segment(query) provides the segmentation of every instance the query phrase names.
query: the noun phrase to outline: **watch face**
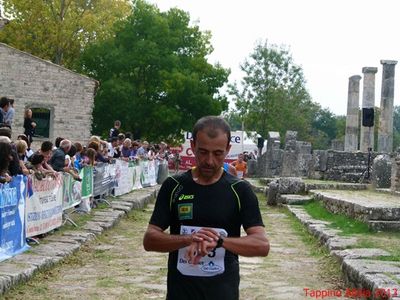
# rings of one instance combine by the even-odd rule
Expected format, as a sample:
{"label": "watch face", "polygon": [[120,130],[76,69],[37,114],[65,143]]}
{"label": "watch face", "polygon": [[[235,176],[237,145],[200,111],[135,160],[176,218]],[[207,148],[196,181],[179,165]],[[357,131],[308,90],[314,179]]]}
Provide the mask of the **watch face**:
{"label": "watch face", "polygon": [[225,238],[227,237],[227,235],[224,231],[220,231],[219,233],[220,237]]}

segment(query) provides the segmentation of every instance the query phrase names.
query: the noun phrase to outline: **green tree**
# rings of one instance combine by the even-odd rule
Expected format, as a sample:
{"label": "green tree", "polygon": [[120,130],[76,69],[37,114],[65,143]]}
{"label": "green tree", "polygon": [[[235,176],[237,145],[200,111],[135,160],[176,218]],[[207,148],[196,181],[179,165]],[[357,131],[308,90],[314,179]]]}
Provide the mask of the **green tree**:
{"label": "green tree", "polygon": [[246,73],[240,85],[236,84],[230,85],[230,93],[233,97],[238,113],[242,116],[246,130],[252,130],[256,131],[264,137],[267,136],[268,131],[279,131],[282,137],[283,137],[287,130],[298,130],[299,138],[306,139],[310,138],[311,126],[311,121],[318,107],[315,103],[312,102],[309,94],[305,86],[305,81],[301,67],[295,65],[289,51],[284,46],[270,45],[266,42],[257,44],[254,50],[241,66],[241,70]]}
{"label": "green tree", "polygon": [[11,0],[3,0],[4,12],[12,21],[0,32],[0,41],[19,49],[66,67],[73,68],[82,51],[87,45],[96,41],[106,39],[113,35],[113,24],[129,15],[131,11],[130,0]]}
{"label": "green tree", "polygon": [[210,43],[210,33],[200,31],[198,26],[190,24],[190,17],[188,13],[175,8],[161,13],[158,8],[143,1],[134,1],[132,15],[118,24],[115,37],[91,46],[82,55],[82,70],[100,81],[101,85],[95,100],[93,131],[98,134],[105,133],[110,127],[115,119],[121,119],[123,130],[141,133],[142,138],[153,140],[163,139],[171,141],[181,138],[181,130],[190,130],[194,123],[199,117],[210,114],[217,115],[227,108],[227,99],[219,94],[219,89],[227,80],[229,72],[219,65],[212,65],[207,62],[207,57],[213,50]]}

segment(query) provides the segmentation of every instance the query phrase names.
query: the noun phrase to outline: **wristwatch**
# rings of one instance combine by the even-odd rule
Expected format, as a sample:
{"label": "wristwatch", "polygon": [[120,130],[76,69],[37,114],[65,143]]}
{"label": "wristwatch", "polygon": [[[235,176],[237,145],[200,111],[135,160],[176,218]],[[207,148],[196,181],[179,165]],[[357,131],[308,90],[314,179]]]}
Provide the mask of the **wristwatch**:
{"label": "wristwatch", "polygon": [[225,240],[221,237],[220,236],[218,240],[215,248],[221,248],[223,245],[224,241]]}

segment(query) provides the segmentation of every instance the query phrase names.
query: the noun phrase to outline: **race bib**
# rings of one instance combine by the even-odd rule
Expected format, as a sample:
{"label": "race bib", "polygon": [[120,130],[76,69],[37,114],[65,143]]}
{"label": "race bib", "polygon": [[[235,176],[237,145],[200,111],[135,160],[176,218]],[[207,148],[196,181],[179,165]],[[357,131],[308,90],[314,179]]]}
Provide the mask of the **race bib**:
{"label": "race bib", "polygon": [[241,179],[243,178],[243,173],[245,172],[241,171],[237,171],[237,177]]}
{"label": "race bib", "polygon": [[[205,256],[201,258],[198,264],[196,265],[191,264],[185,257],[186,252],[189,247],[185,247],[178,250],[178,256],[177,269],[184,275],[194,276],[209,277],[224,273],[225,267],[224,260],[225,254],[225,249],[222,247],[215,249]],[[196,232],[203,227],[191,226],[187,226],[181,225],[180,235],[192,234]],[[227,237],[227,233],[224,229],[216,228],[212,228],[215,230],[223,237]]]}

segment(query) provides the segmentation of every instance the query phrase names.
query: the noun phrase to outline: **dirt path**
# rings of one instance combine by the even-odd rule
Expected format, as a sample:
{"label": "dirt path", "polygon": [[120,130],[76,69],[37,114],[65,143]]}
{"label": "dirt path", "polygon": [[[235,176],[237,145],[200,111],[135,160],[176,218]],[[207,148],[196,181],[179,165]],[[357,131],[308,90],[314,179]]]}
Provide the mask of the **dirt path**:
{"label": "dirt path", "polygon": [[[80,251],[61,265],[45,273],[40,274],[31,281],[5,295],[5,299],[165,299],[166,285],[166,254],[144,252],[142,245],[142,237],[152,210],[152,205],[143,211],[135,211],[125,218],[115,227],[104,234],[97,240]],[[305,295],[304,288],[321,290],[336,289],[342,284],[330,270],[332,265],[330,259],[320,254],[315,254],[318,250],[313,243],[307,242],[309,238],[300,233],[302,227],[297,224],[283,209],[262,208],[263,217],[271,244],[271,252],[267,258],[240,258],[241,264],[241,299],[316,299]],[[323,299],[340,299],[335,297]]]}

